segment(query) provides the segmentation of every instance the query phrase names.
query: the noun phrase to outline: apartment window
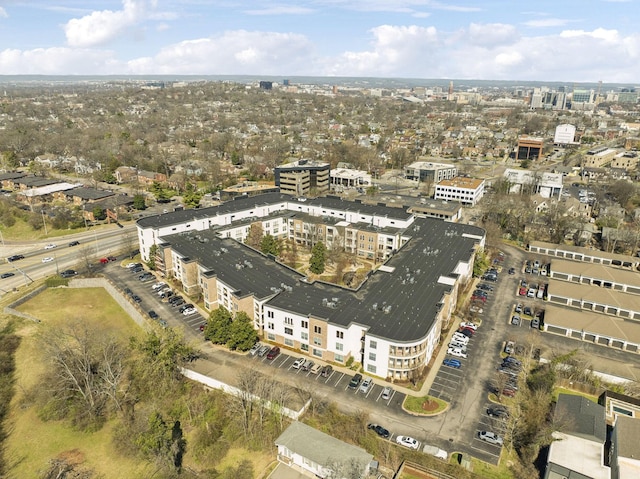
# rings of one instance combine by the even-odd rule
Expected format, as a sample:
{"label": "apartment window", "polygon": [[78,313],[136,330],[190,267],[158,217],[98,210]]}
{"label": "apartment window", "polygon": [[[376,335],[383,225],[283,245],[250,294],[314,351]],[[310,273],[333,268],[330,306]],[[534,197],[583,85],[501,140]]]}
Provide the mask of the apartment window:
{"label": "apartment window", "polygon": [[293,335],[293,329],[291,328],[285,327],[284,329],[284,333],[288,335]]}
{"label": "apartment window", "polygon": [[322,343],[321,338],[317,336],[315,336],[313,340],[314,345],[320,346]]}
{"label": "apartment window", "polygon": [[377,349],[377,341],[370,340],[369,347],[372,349]]}
{"label": "apartment window", "polygon": [[322,358],[322,351],[314,348],[312,352],[313,356],[320,358]]}
{"label": "apartment window", "polygon": [[336,347],[335,345],[337,351],[343,351],[343,344],[341,343],[336,343]]}
{"label": "apartment window", "polygon": [[339,339],[343,339],[344,337],[344,332],[342,331],[336,331],[336,337]]}
{"label": "apartment window", "polygon": [[293,339],[287,338],[284,339],[284,344],[287,346],[292,347],[294,346],[294,342]]}
{"label": "apartment window", "polygon": [[269,329],[274,330],[274,323],[272,322],[268,322],[267,327]]}
{"label": "apartment window", "polygon": [[375,365],[368,364],[367,367],[367,371],[370,373],[376,374],[377,370],[376,372],[377,369]]}
{"label": "apartment window", "polygon": [[308,329],[309,325],[308,326],[308,321],[304,320],[302,320],[301,323],[301,327],[305,329]]}
{"label": "apartment window", "polygon": [[336,354],[335,356],[334,354],[334,360],[337,362],[344,363],[344,357],[341,355]]}
{"label": "apartment window", "polygon": [[301,339],[307,341],[308,341],[308,333],[306,332],[301,332]]}
{"label": "apartment window", "polygon": [[316,325],[315,327],[314,325],[314,333],[318,334],[322,334],[322,329],[321,327]]}
{"label": "apartment window", "polygon": [[370,352],[369,355],[369,360],[374,361],[376,361],[376,353],[374,353]]}
{"label": "apartment window", "polygon": [[271,341],[275,341],[276,337],[274,333],[268,333],[267,338],[267,339]]}
{"label": "apartment window", "polygon": [[268,311],[267,313],[267,317],[270,318],[274,318],[274,312],[272,311]]}
{"label": "apartment window", "polygon": [[293,319],[289,317],[285,317],[284,320],[284,324],[291,325],[293,325]]}
{"label": "apartment window", "polygon": [[309,351],[309,345],[307,344],[301,344],[300,347],[301,350],[307,352]]}

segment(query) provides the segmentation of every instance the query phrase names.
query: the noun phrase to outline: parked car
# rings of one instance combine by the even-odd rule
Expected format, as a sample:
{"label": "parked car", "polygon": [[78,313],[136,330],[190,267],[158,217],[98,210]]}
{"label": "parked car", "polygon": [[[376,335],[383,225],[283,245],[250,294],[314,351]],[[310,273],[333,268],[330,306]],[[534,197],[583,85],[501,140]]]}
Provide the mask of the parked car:
{"label": "parked car", "polygon": [[322,365],[318,363],[317,362],[310,370],[311,374],[317,374],[321,371],[322,367]]}
{"label": "parked car", "polygon": [[141,263],[137,263],[131,262],[126,265],[126,268],[131,269],[138,267],[142,267],[142,265]]}
{"label": "parked car", "polygon": [[183,311],[182,313],[184,316],[188,316],[197,312],[196,308],[191,307],[193,308],[188,308]]}
{"label": "parked car", "polygon": [[531,327],[534,328],[539,329],[540,322],[539,319],[535,318],[531,320]]}
{"label": "parked car", "polygon": [[359,385],[362,380],[362,375],[358,373],[353,376],[348,385],[349,389],[354,389],[358,388]]}
{"label": "parked car", "polygon": [[456,331],[453,335],[452,338],[453,341],[460,342],[465,345],[469,343],[470,338],[467,336],[463,334]]}
{"label": "parked car", "polygon": [[314,366],[314,362],[310,360],[306,359],[300,368],[304,371],[308,371]]}
{"label": "parked car", "polygon": [[397,444],[416,450],[419,448],[419,442],[415,439],[411,437],[407,436],[397,436],[396,439]]}
{"label": "parked car", "polygon": [[515,268],[511,267],[510,269],[509,267],[508,274],[511,275],[515,275]]}
{"label": "parked car", "polygon": [[148,312],[148,316],[152,319],[156,319],[160,317],[159,316],[154,310],[149,310]]}
{"label": "parked car", "polygon": [[531,308],[527,306],[527,307],[524,308],[523,313],[524,315],[529,316],[533,316],[533,312]]}
{"label": "parked car", "polygon": [[456,348],[461,350],[466,353],[466,349],[467,345],[465,343],[454,340],[452,340],[449,344],[448,348]]}
{"label": "parked car", "polygon": [[273,346],[269,351],[266,356],[268,360],[272,360],[276,358],[280,353],[280,348],[276,346]]}
{"label": "parked car", "polygon": [[258,356],[261,357],[265,356],[270,350],[271,349],[270,346],[264,345],[262,345],[258,352]]}
{"label": "parked car", "polygon": [[474,330],[477,330],[478,326],[477,324],[470,322],[464,322],[464,321],[460,323],[459,327],[464,328],[470,328]]}
{"label": "parked car", "polygon": [[385,400],[389,400],[391,397],[393,390],[392,388],[387,386],[387,387],[384,388],[381,394],[381,399]]}
{"label": "parked car", "polygon": [[167,285],[165,282],[160,282],[153,284],[151,288],[155,291]]}
{"label": "parked car", "polygon": [[359,388],[360,392],[367,394],[371,388],[373,384],[373,380],[370,378],[366,378],[362,383]]}
{"label": "parked car", "polygon": [[515,342],[513,341],[507,341],[504,348],[504,352],[507,354],[511,354],[514,352],[515,346]]}
{"label": "parked car", "polygon": [[390,433],[388,430],[381,426],[376,424],[368,424],[368,429],[372,430],[381,437],[385,438],[385,439],[390,437]]}
{"label": "parked car", "polygon": [[522,313],[523,307],[521,303],[518,303],[515,308],[515,313]]}
{"label": "parked car", "polygon": [[525,287],[520,287],[519,290],[519,296],[526,296],[528,291],[529,290]]}
{"label": "parked car", "polygon": [[503,445],[503,438],[494,433],[489,431],[480,431],[478,434],[479,439],[480,439],[491,444],[501,446]]}
{"label": "parked car", "polygon": [[321,372],[321,376],[327,378],[330,376],[333,370],[332,366],[330,365],[326,365],[322,368]]}
{"label": "parked car", "polygon": [[521,361],[512,356],[508,356],[503,359],[503,363],[513,363],[519,366],[521,366]]}
{"label": "parked car", "polygon": [[521,321],[521,320],[520,316],[516,315],[513,315],[511,319],[511,324],[514,325],[519,326]]}
{"label": "parked car", "polygon": [[254,356],[258,353],[262,346],[259,342],[256,342],[249,351],[250,356]]}
{"label": "parked car", "polygon": [[61,272],[60,271],[60,276],[64,278],[69,278],[74,276],[78,274],[78,272],[72,269],[68,269]]}
{"label": "parked car", "polygon": [[447,354],[454,356],[463,358],[467,359],[467,355],[466,352],[465,352],[459,348],[451,348],[451,347],[447,349]]}
{"label": "parked car", "polygon": [[480,307],[475,305],[472,305],[469,309],[469,311],[473,313],[482,314],[483,312],[483,308]]}
{"label": "parked car", "polygon": [[305,358],[301,358],[303,357],[299,358],[295,361],[294,362],[292,366],[293,369],[300,369],[304,363],[305,362]]}
{"label": "parked car", "polygon": [[450,367],[458,369],[461,368],[461,363],[459,360],[451,358],[445,358],[443,362],[444,365]]}
{"label": "parked car", "polygon": [[507,418],[509,417],[509,413],[507,409],[502,407],[496,406],[492,406],[487,409],[487,413],[490,417],[503,418]]}
{"label": "parked car", "polygon": [[474,333],[471,331],[473,330],[467,329],[462,328],[458,330],[459,333],[470,338],[472,337]]}
{"label": "parked car", "polygon": [[134,302],[139,303],[143,300],[138,296],[139,295],[134,294],[131,296]]}

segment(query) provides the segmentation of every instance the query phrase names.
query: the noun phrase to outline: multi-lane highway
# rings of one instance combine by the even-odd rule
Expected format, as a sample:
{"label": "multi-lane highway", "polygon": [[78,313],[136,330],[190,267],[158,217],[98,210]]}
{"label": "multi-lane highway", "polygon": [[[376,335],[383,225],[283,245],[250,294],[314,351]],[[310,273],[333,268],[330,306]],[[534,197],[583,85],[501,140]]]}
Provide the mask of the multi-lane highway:
{"label": "multi-lane highway", "polygon": [[[0,295],[26,285],[37,279],[68,269],[84,270],[88,260],[96,264],[100,258],[129,250],[137,249],[137,237],[134,223],[122,227],[112,224],[64,237],[51,238],[34,242],[5,242],[0,248],[1,257],[0,264],[0,276],[9,276],[0,279]],[[21,255],[25,257],[14,261],[6,259],[14,255]],[[46,258],[54,258],[46,263],[42,260]],[[53,248],[44,249],[48,245],[57,245]],[[78,242],[78,244],[71,246],[72,242]]]}

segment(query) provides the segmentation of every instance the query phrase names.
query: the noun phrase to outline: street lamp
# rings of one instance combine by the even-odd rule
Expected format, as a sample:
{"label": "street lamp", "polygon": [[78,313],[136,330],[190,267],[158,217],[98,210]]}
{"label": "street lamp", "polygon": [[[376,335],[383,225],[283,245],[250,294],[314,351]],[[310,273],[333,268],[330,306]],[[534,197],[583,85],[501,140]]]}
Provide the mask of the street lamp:
{"label": "street lamp", "polygon": [[49,235],[48,234],[47,227],[46,228],[45,214],[44,209],[41,209],[42,218],[43,220],[43,224],[45,232],[45,236]]}

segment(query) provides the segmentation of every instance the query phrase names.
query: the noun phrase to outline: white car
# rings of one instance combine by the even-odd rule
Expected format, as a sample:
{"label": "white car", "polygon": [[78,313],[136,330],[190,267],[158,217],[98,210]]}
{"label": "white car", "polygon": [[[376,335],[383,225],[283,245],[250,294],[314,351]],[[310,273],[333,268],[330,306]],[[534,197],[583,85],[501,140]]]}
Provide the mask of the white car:
{"label": "white car", "polygon": [[158,290],[158,289],[163,287],[167,285],[166,284],[165,282],[159,282],[153,285],[152,286],[152,290]]}
{"label": "white car", "polygon": [[183,311],[183,315],[187,316],[192,314],[196,313],[197,310],[194,308],[189,308]]}
{"label": "white car", "polygon": [[54,258],[52,257],[45,257],[43,258],[42,259],[42,263],[48,263],[54,261]]}
{"label": "white car", "polygon": [[299,358],[293,363],[292,367],[295,369],[300,369],[304,363],[305,362],[305,358],[301,357],[303,358]]}
{"label": "white car", "polygon": [[503,438],[492,432],[488,431],[480,431],[478,434],[479,439],[480,439],[491,444],[501,446],[503,445]]}
{"label": "white car", "polygon": [[51,243],[44,246],[44,250],[48,250],[56,248],[58,246],[55,244]]}
{"label": "white car", "polygon": [[448,347],[451,348],[460,349],[461,351],[466,353],[467,345],[464,343],[455,340],[455,339],[450,342]]}
{"label": "white car", "polygon": [[464,321],[460,323],[460,327],[463,328],[470,328],[474,330],[474,331],[477,330],[478,326],[477,324],[470,322],[464,322]]}
{"label": "white car", "polygon": [[447,351],[447,354],[454,356],[463,358],[467,359],[467,354],[459,348],[454,348],[450,347]]}
{"label": "white car", "polygon": [[419,442],[415,439],[411,437],[407,436],[397,436],[396,439],[397,444],[416,450],[419,448]]}
{"label": "white car", "polygon": [[469,341],[469,338],[461,333],[460,333],[457,332],[452,335],[452,340],[455,341],[460,342],[466,345]]}

